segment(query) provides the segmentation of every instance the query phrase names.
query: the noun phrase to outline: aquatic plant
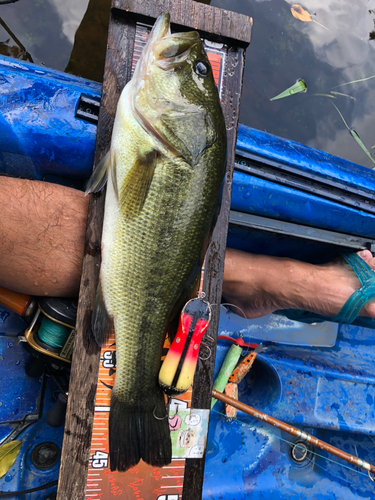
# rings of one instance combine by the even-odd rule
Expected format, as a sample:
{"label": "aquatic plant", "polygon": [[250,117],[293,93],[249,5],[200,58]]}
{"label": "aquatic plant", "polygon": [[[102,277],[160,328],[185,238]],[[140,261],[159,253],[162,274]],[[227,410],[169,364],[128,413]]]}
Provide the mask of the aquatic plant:
{"label": "aquatic plant", "polygon": [[303,79],[298,79],[295,84],[288,88],[284,91],[276,96],[270,99],[272,101],[293,95],[302,92],[306,92],[307,90],[307,85]]}
{"label": "aquatic plant", "polygon": [[[371,154],[362,141],[358,133],[353,129],[349,127],[342,114],[336,105],[332,102],[331,103],[335,108],[339,114],[343,122],[350,133],[357,143],[371,160],[375,165],[375,161]],[[375,170],[375,166],[371,168]]]}

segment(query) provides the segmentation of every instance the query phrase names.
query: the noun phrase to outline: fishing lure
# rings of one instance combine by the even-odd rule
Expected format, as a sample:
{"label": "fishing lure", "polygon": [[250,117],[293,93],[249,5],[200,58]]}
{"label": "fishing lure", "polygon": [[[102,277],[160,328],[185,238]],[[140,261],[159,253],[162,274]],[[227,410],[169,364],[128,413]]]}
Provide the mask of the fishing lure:
{"label": "fishing lure", "polygon": [[203,300],[204,296],[202,293],[199,297],[191,300],[186,303],[181,313],[177,333],[170,347],[159,373],[159,384],[167,395],[170,396],[181,394],[187,391],[190,387],[192,383],[198,358],[199,350],[202,339],[209,326],[211,318],[211,306],[207,301]]}

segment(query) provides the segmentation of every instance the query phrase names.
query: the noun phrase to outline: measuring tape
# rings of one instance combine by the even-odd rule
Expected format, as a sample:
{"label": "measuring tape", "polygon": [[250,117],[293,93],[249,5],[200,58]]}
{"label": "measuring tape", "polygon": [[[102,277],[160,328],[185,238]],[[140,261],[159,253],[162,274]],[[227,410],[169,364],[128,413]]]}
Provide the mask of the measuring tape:
{"label": "measuring tape", "polygon": [[[89,465],[86,486],[86,498],[94,500],[110,500],[116,495],[126,499],[151,500],[179,500],[182,496],[185,462],[186,457],[199,458],[203,457],[208,429],[209,410],[191,410],[191,402],[192,388],[183,394],[169,400],[169,423],[172,441],[172,461],[170,465],[159,468],[150,466],[141,461],[138,465],[125,472],[112,472],[109,467],[108,419],[110,410],[111,390],[114,384],[116,360],[115,336],[113,332],[106,345],[102,347],[99,367]],[[227,50],[226,45],[211,42],[204,40],[204,46],[211,64],[214,78],[221,96],[223,75]],[[151,27],[142,23],[137,23],[132,65],[133,71],[146,43]],[[202,270],[200,291],[202,289],[204,270]]]}

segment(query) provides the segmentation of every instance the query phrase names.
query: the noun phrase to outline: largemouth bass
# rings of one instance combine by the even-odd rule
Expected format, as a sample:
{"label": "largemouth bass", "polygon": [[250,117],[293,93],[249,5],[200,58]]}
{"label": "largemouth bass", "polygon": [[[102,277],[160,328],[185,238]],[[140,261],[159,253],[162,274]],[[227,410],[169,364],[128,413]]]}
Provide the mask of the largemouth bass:
{"label": "largemouth bass", "polygon": [[163,392],[158,383],[162,345],[170,322],[190,297],[199,279],[205,248],[218,210],[221,187],[225,170],[226,134],[224,120],[209,61],[197,32],[170,34],[169,14],[163,13],[157,19],[131,80],[125,87],[119,99],[109,153],[94,171],[86,192],[100,191],[108,178],[102,239],[102,262],[92,321],[93,332],[98,345],[103,345],[114,327],[117,357],[115,382],[112,392],[109,422],[109,446],[111,470],[125,471],[142,460],[154,466],[163,466],[171,462],[171,442]]}

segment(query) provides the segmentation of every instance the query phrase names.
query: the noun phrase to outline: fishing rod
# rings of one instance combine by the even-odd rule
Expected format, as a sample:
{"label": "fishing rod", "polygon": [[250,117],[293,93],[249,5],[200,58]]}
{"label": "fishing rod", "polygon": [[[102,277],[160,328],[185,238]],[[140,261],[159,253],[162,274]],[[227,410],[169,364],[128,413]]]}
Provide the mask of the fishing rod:
{"label": "fishing rod", "polygon": [[367,471],[371,480],[374,481],[373,477],[369,474],[375,474],[375,466],[363,460],[345,452],[309,434],[299,429],[251,407],[232,398],[214,389],[212,391],[212,396],[216,399],[241,411],[267,423],[292,435],[302,439],[315,446],[342,459]]}

